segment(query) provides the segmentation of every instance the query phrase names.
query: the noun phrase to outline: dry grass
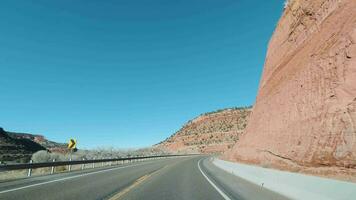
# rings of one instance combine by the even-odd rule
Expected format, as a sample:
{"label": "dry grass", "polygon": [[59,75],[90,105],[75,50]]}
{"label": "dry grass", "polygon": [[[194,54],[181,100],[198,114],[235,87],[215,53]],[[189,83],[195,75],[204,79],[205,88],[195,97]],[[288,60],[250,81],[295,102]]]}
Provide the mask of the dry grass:
{"label": "dry grass", "polygon": [[0,174],[0,181],[16,179],[26,177],[27,173],[27,170],[14,170],[16,171],[12,171],[2,172]]}

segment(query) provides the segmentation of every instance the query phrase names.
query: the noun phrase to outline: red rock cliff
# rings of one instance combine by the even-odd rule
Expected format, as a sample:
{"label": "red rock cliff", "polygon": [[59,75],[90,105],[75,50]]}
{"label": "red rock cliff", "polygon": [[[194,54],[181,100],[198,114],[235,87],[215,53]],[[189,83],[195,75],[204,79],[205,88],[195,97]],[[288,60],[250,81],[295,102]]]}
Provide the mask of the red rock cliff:
{"label": "red rock cliff", "polygon": [[298,170],[313,167],[319,169],[329,167],[327,173],[334,172],[339,172],[345,169],[351,170],[356,168],[356,0],[295,0],[290,1],[283,14],[270,41],[257,99],[254,107],[245,133],[229,153],[225,154],[225,158],[256,164],[267,164],[277,168]]}

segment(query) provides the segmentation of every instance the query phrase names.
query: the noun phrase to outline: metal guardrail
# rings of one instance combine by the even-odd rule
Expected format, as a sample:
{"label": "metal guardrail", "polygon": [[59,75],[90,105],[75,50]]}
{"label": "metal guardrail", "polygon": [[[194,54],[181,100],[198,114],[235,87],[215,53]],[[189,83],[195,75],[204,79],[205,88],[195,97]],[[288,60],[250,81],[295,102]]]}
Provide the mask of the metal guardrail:
{"label": "metal guardrail", "polygon": [[112,162],[117,162],[116,164],[120,164],[118,162],[122,160],[122,164],[124,164],[126,160],[127,162],[140,161],[154,159],[173,157],[179,157],[186,156],[199,155],[197,154],[187,154],[183,155],[169,155],[151,156],[133,157],[119,158],[103,159],[85,160],[63,161],[44,162],[38,163],[32,163],[32,161],[29,162],[31,163],[18,164],[0,165],[0,172],[16,170],[20,170],[27,169],[28,171],[27,176],[31,176],[32,169],[50,167],[51,169],[51,174],[53,174],[56,166],[68,166],[68,171],[71,171],[71,166],[75,165],[79,165],[82,164],[82,170],[84,169],[84,165],[87,164],[93,164],[91,168],[95,168],[95,163],[102,163],[102,167],[104,162],[105,163]]}

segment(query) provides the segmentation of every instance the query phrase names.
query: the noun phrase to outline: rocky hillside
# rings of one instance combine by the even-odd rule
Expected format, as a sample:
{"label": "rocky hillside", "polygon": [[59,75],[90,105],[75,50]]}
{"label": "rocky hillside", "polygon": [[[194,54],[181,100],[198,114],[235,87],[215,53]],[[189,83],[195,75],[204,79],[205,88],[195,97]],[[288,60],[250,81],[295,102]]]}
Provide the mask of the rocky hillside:
{"label": "rocky hillside", "polygon": [[240,161],[308,173],[340,177],[345,179],[356,176],[356,163],[356,0],[290,0],[282,16],[270,41],[257,99],[245,133],[232,150],[225,154],[225,158]]}
{"label": "rocky hillside", "polygon": [[44,147],[48,150],[52,152],[66,152],[67,148],[67,144],[54,142],[46,139],[45,137],[41,135],[37,135],[25,133],[21,133],[7,132],[9,136],[19,139],[28,139],[39,144]]}
{"label": "rocky hillside", "polygon": [[11,161],[26,162],[31,158],[32,154],[40,150],[45,150],[45,148],[39,144],[29,139],[23,138],[19,138],[19,139],[9,136],[7,132],[5,132],[1,127],[0,129],[0,161],[4,162],[5,161]]}
{"label": "rocky hillside", "polygon": [[251,108],[232,108],[204,114],[190,121],[182,127],[182,128],[169,138],[159,144],[158,146],[173,152],[187,152],[191,153],[195,152],[210,153],[220,153],[225,151],[233,146],[239,138],[239,137],[243,132],[247,124],[247,119],[250,113]]}
{"label": "rocky hillside", "polygon": [[0,162],[27,162],[31,158],[32,154],[40,150],[57,151],[66,151],[66,145],[64,144],[54,142],[46,140],[43,136],[39,135],[35,135],[24,133],[19,133],[7,132],[0,128]]}

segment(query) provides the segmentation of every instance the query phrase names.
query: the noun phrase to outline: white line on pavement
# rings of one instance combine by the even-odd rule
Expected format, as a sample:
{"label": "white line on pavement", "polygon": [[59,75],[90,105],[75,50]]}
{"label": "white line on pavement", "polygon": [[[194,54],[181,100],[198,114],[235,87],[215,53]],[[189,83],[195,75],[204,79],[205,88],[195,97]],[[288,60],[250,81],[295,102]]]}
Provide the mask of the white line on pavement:
{"label": "white line on pavement", "polygon": [[203,158],[199,160],[198,163],[198,167],[203,176],[204,176],[209,183],[213,186],[215,190],[217,190],[220,195],[226,200],[231,200],[227,195],[212,182],[202,170],[200,166],[200,163],[202,159],[205,159]]}
{"label": "white line on pavement", "polygon": [[148,163],[142,163],[144,164],[131,165],[114,168],[98,171],[83,174],[67,177],[58,179],[44,182],[39,183],[25,186],[11,189],[6,190],[2,191],[0,191],[0,194],[2,194],[15,191],[24,189],[37,186],[43,185],[56,182],[63,181],[76,178],[90,175],[95,174],[111,171],[115,170],[120,169],[137,166],[143,165]]}

